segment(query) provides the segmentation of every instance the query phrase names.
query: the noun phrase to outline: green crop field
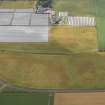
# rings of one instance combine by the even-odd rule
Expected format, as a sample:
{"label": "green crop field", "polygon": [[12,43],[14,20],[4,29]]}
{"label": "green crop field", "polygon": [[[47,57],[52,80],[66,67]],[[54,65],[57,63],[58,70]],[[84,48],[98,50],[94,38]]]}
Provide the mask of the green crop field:
{"label": "green crop field", "polygon": [[[0,93],[0,104],[5,105],[53,105],[53,96],[51,100],[51,97],[50,98],[49,93],[18,93],[14,92],[16,93]],[[51,101],[51,104],[50,102]]]}
{"label": "green crop field", "polygon": [[98,46],[100,50],[105,50],[105,10],[104,12],[105,6],[104,7],[105,3],[105,0],[96,0],[96,15],[97,23],[97,28],[96,26],[97,30],[98,35],[97,33],[98,37],[97,40],[98,38],[98,45],[100,46]]}
{"label": "green crop field", "polygon": [[81,16],[85,16],[83,15],[88,16],[94,16],[95,14],[95,0],[65,0],[67,1],[61,0],[53,0],[53,2],[52,6],[55,10],[56,11],[66,11],[70,14],[68,15]]}

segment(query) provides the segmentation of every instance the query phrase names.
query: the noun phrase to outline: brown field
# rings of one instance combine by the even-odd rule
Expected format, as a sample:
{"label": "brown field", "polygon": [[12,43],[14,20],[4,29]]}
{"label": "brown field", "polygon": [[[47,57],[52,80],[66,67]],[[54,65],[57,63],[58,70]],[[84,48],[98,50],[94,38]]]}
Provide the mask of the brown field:
{"label": "brown field", "polygon": [[56,93],[54,99],[54,105],[105,105],[105,92],[99,92],[95,93]]}

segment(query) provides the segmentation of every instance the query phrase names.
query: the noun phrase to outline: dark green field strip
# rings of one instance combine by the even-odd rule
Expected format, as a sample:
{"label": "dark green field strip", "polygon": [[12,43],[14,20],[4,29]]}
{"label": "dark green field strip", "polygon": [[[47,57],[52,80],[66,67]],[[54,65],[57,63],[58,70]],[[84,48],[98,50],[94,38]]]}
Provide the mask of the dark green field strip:
{"label": "dark green field strip", "polygon": [[96,14],[97,24],[97,28],[96,26],[97,30],[98,36],[97,34],[98,38],[98,42],[99,48],[101,50],[105,50],[105,10],[104,12],[105,6],[105,0],[96,0]]}
{"label": "dark green field strip", "polygon": [[54,93],[49,93],[49,105],[54,105]]}
{"label": "dark green field strip", "polygon": [[14,92],[16,93],[1,93],[0,96],[0,105],[48,105],[49,94],[47,93],[18,93]]}
{"label": "dark green field strip", "polygon": [[97,34],[98,48],[100,50],[105,50],[105,17],[97,17]]}
{"label": "dark green field strip", "polygon": [[51,53],[55,52],[56,53],[65,52],[69,52],[66,48],[62,47],[59,43],[52,38],[48,40],[50,41],[47,43],[0,43],[0,51],[3,52],[3,51],[6,52],[22,52],[25,53],[23,52],[37,53]]}
{"label": "dark green field strip", "polygon": [[41,43],[37,44],[38,43],[34,44],[36,43],[32,44],[23,44],[25,43],[21,44],[23,43],[19,44],[14,43],[10,43],[6,44],[8,43],[2,44],[1,42],[0,47],[0,52],[14,52],[27,53],[27,52],[30,53],[63,53],[68,52],[68,53],[72,51],[69,51],[65,48],[61,46],[55,42],[56,43],[48,43],[44,44],[46,43],[40,44]]}

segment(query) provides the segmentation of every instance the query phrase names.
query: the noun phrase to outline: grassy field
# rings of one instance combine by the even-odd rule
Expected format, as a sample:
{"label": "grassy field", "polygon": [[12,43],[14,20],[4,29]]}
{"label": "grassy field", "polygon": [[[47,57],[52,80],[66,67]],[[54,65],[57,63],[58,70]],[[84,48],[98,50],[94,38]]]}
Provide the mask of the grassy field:
{"label": "grassy field", "polygon": [[97,35],[96,37],[97,33],[95,27],[77,27],[73,28],[75,27],[65,26],[60,26],[56,27],[53,27],[49,32],[50,37],[51,35],[51,39],[54,39],[56,43],[57,41],[58,45],[62,46],[62,48],[66,49],[66,52],[75,52],[73,53],[80,52],[88,52],[88,51],[90,52],[96,49],[97,49]]}
{"label": "grassy field", "polygon": [[25,9],[29,8],[33,8],[34,3],[35,5],[35,0],[26,1],[22,1],[18,0],[20,1],[16,0],[18,1],[0,1],[0,8],[3,9],[22,9],[27,8]]}
{"label": "grassy field", "polygon": [[65,0],[67,1],[61,0],[53,0],[53,5],[52,3],[53,8],[57,11],[66,11],[70,14],[68,15],[77,16],[95,16],[96,18],[97,27],[96,25],[98,36],[98,48],[101,50],[105,50],[105,34],[104,36],[105,30],[105,11],[103,11],[105,8],[105,0]]}
{"label": "grassy field", "polygon": [[16,93],[0,93],[0,104],[5,105],[53,105],[53,103],[51,104],[49,104],[49,94],[47,93],[18,93],[14,92]]}
{"label": "grassy field", "polygon": [[53,0],[53,2],[52,7],[57,11],[66,11],[70,14],[69,15],[79,16],[83,15],[84,16],[95,16],[95,0],[69,0],[63,1],[65,0]]}
{"label": "grassy field", "polygon": [[11,53],[13,54],[0,54],[0,79],[5,81],[11,84],[19,86],[37,88],[95,88],[93,89],[100,88],[105,88],[105,83],[104,85],[105,79],[105,58],[105,54],[88,53],[84,53],[67,55],[48,55],[22,54],[15,54]]}
{"label": "grassy field", "polygon": [[105,6],[105,0],[96,0],[97,7],[96,10],[97,12],[96,13],[97,25],[96,30],[97,28],[98,38],[98,46],[100,50],[105,50],[105,11],[103,11],[105,8],[104,4]]}
{"label": "grassy field", "polygon": [[102,92],[98,92],[96,93],[59,93],[55,94],[54,103],[54,105],[105,105],[105,99],[104,101],[105,97],[105,92],[100,93]]}

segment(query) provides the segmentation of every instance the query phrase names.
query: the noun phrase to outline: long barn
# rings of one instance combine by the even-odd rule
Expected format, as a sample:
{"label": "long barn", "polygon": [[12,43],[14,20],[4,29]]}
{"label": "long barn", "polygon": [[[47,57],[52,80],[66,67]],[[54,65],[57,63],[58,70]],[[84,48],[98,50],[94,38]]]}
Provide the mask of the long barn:
{"label": "long barn", "polygon": [[48,42],[48,15],[46,14],[34,14],[32,9],[14,9],[16,10],[12,9],[0,9],[0,42]]}

